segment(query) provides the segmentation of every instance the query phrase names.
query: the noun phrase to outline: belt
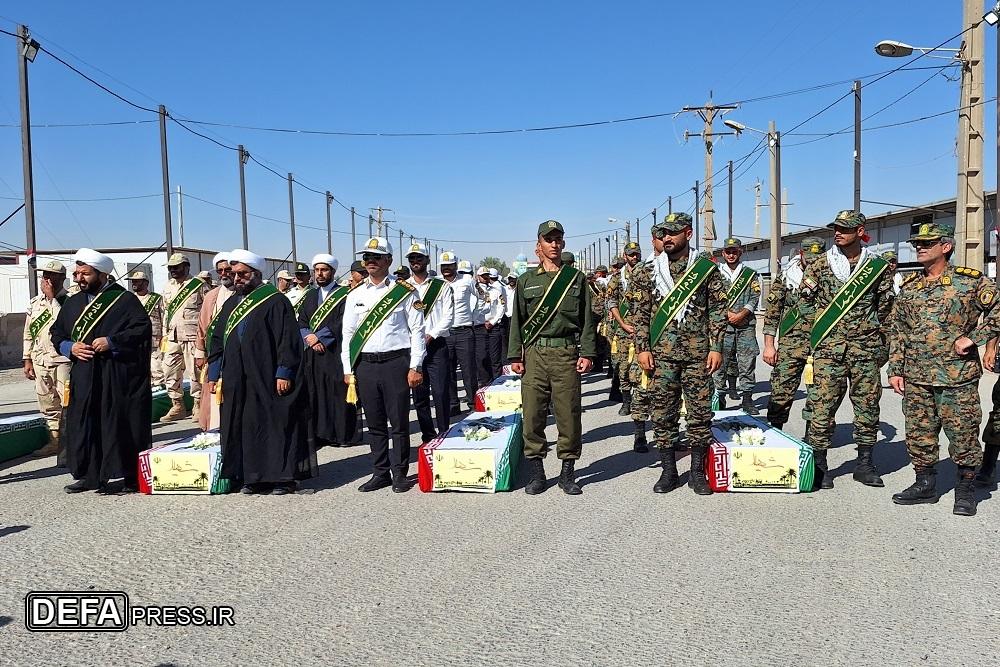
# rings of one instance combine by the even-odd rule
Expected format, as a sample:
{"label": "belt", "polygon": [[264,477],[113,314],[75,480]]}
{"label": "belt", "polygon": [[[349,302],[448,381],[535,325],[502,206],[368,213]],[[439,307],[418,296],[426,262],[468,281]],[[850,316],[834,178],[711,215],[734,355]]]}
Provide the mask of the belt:
{"label": "belt", "polygon": [[559,348],[572,347],[577,346],[577,342],[575,337],[544,337],[540,336],[535,340],[534,344],[539,347]]}
{"label": "belt", "polygon": [[471,325],[464,325],[462,326],[455,326],[451,327],[450,331],[457,331],[469,329],[471,329],[474,327]]}
{"label": "belt", "polygon": [[403,348],[401,349],[393,350],[388,352],[372,353],[361,353],[360,357],[360,361],[371,363],[382,363],[404,356],[410,356],[410,348]]}
{"label": "belt", "polygon": [[473,326],[473,329],[478,329],[485,328],[485,324],[479,324]]}

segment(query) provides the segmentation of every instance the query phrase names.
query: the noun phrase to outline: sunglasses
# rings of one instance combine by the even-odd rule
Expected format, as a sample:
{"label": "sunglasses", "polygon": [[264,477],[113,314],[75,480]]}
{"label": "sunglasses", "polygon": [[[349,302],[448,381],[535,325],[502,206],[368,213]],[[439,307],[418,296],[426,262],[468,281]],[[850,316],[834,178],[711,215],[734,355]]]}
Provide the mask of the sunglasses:
{"label": "sunglasses", "polygon": [[941,240],[916,240],[910,242],[911,246],[915,248],[925,248],[923,249],[931,248],[941,243]]}
{"label": "sunglasses", "polygon": [[254,275],[255,271],[251,270],[243,271],[235,271],[235,270],[231,272],[236,276],[245,279],[249,279]]}
{"label": "sunglasses", "polygon": [[223,268],[225,269],[220,269],[216,270],[216,274],[220,276],[233,273],[233,270],[230,268]]}
{"label": "sunglasses", "polygon": [[373,253],[364,253],[362,256],[362,261],[366,263],[369,262],[376,262],[380,261],[389,256]]}

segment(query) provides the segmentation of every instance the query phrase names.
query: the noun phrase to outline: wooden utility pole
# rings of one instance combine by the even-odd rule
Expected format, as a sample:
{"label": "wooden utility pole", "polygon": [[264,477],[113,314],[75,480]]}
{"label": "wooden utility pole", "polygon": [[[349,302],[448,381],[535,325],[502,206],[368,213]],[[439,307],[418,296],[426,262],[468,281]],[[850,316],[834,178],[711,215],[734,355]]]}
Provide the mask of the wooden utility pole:
{"label": "wooden utility pole", "polygon": [[984,111],[983,104],[985,71],[984,62],[984,26],[981,21],[982,12],[982,0],[963,0],[963,27],[980,26],[966,32],[959,56],[962,66],[957,146],[958,150],[958,174],[955,238],[955,263],[985,271],[985,212],[983,171],[984,127]]}
{"label": "wooden utility pole", "polygon": [[[697,107],[684,107],[683,111],[697,113],[704,123],[704,127],[701,134],[705,147],[705,175],[702,198],[704,205],[702,209],[704,216],[704,249],[711,251],[716,237],[714,218],[714,212],[713,177],[714,173],[713,160],[713,148],[715,137],[734,133],[729,132],[713,133],[713,123],[717,115],[738,108],[734,105],[714,105],[710,91],[709,101],[703,106]],[[689,139],[690,133],[685,130],[685,140]]]}

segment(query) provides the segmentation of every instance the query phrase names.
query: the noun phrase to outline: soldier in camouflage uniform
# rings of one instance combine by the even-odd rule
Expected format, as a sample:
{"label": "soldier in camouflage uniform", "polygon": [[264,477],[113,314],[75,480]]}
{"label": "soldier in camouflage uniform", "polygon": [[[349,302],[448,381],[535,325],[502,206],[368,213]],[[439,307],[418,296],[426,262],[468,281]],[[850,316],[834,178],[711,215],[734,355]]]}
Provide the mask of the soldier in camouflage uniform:
{"label": "soldier in camouflage uniform", "polygon": [[[1000,449],[1000,377],[993,385],[992,396],[992,408],[981,436],[985,445],[983,461],[975,479],[976,486],[995,487],[996,483],[995,473]],[[998,346],[998,338],[992,338],[987,345],[983,360],[984,367],[993,372],[998,372],[996,361]]]}
{"label": "soldier in camouflage uniform", "polygon": [[903,398],[907,448],[916,476],[915,483],[892,498],[895,503],[905,505],[937,502],[935,466],[939,457],[939,435],[942,427],[949,440],[949,455],[958,467],[958,483],[955,490],[954,515],[969,516],[976,515],[976,503],[973,485],[976,467],[982,463],[983,454],[978,439],[978,428],[982,415],[978,388],[981,368],[976,346],[984,344],[997,333],[997,317],[991,316],[978,327],[980,316],[989,316],[996,299],[996,286],[978,270],[950,265],[948,260],[955,247],[952,226],[928,222],[920,226],[910,241],[916,249],[917,259],[924,268],[918,279],[909,281],[894,307],[890,338],[889,383]]}
{"label": "soldier in camouflage uniform", "polygon": [[[596,329],[597,357],[595,361],[593,371],[600,372],[604,369],[605,363],[611,364],[610,358],[611,354],[610,344],[607,332],[608,323],[606,319],[606,284],[601,284],[595,275],[594,280],[588,280],[588,286],[591,292],[591,308],[593,313]],[[605,267],[597,267],[601,269]]]}
{"label": "soldier in camouflage uniform", "polygon": [[[718,265],[727,293],[727,323],[723,346],[724,367],[714,374],[713,380],[720,410],[726,409],[725,400],[728,367],[734,360],[737,368],[737,390],[742,396],[742,410],[751,415],[758,415],[759,411],[754,404],[752,395],[755,382],[756,359],[760,352],[756,337],[756,324],[755,311],[760,307],[761,289],[760,277],[740,261],[743,253],[741,240],[727,237],[722,248],[723,263]],[[738,294],[730,294],[744,269],[753,274],[749,283],[745,284]]]}
{"label": "soldier in camouflage uniform", "polygon": [[688,484],[698,496],[711,494],[705,473],[705,459],[711,438],[712,374],[722,366],[722,342],[725,326],[726,295],[723,280],[714,266],[686,303],[668,323],[662,335],[655,344],[651,343],[650,330],[660,303],[699,257],[690,246],[692,219],[685,213],[671,213],[652,231],[663,240],[664,252],[651,263],[642,265],[633,274],[632,292],[639,295],[632,320],[639,365],[651,376],[649,394],[655,442],[660,454],[662,473],[653,490],[657,493],[667,493],[678,486],[675,440],[678,429],[683,386],[687,400],[687,433],[691,450],[691,470]]}
{"label": "soldier in camouflage uniform", "polygon": [[[641,249],[637,242],[628,242],[624,248],[625,264],[611,276],[607,292],[608,322],[614,336],[614,361],[623,395],[623,405],[618,414],[632,417],[634,430],[633,451],[643,453],[648,452],[646,433],[646,420],[649,414],[648,393],[641,386],[641,370],[638,365],[634,345],[635,327],[631,324],[632,314],[641,295],[634,291],[632,277],[641,262]],[[623,318],[622,309],[627,313]]]}
{"label": "soldier in camouflage uniform", "polygon": [[[807,237],[802,240],[801,249],[792,256],[788,267],[773,280],[769,292],[763,326],[765,348],[763,354],[764,361],[773,367],[770,378],[771,390],[767,411],[768,422],[774,427],[782,429],[788,421],[791,409],[810,351],[809,338],[813,321],[795,315],[800,298],[800,288],[804,269],[825,251],[826,241],[818,237]],[[774,344],[784,317],[790,317],[785,326],[790,326],[779,339],[780,351]]]}
{"label": "soldier in camouflage uniform", "polygon": [[[879,401],[882,391],[880,369],[888,357],[885,333],[894,298],[891,278],[883,271],[864,291],[852,307],[813,350],[814,382],[807,401],[813,410],[806,441],[814,450],[817,486],[826,489],[833,488],[833,481],[828,469],[827,456],[835,425],[836,412],[848,391],[854,412],[854,437],[858,453],[853,479],[869,486],[884,487],[872,458],[872,450],[877,441],[879,418]],[[866,219],[860,212],[847,210],[840,212],[828,227],[834,228],[834,246],[805,269],[800,290],[800,310],[806,319],[813,322],[834,300],[835,296],[858,268],[874,255],[861,245]]]}

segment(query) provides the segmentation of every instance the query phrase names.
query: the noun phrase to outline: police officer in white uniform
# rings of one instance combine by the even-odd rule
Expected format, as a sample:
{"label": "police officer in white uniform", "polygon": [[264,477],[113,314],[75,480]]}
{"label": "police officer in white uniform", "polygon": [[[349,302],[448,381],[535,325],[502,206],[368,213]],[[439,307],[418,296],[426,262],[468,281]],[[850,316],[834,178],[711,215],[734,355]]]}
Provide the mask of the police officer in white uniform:
{"label": "police officer in white uniform", "polygon": [[[452,286],[454,306],[454,318],[447,342],[452,362],[451,385],[451,413],[460,411],[458,393],[456,365],[461,367],[463,383],[469,410],[474,409],[475,395],[478,388],[478,375],[476,369],[476,352],[474,334],[475,312],[478,307],[479,300],[471,277],[458,271],[459,261],[454,252],[446,251],[440,254],[439,267],[442,277]],[[471,270],[466,261],[461,264]]]}

